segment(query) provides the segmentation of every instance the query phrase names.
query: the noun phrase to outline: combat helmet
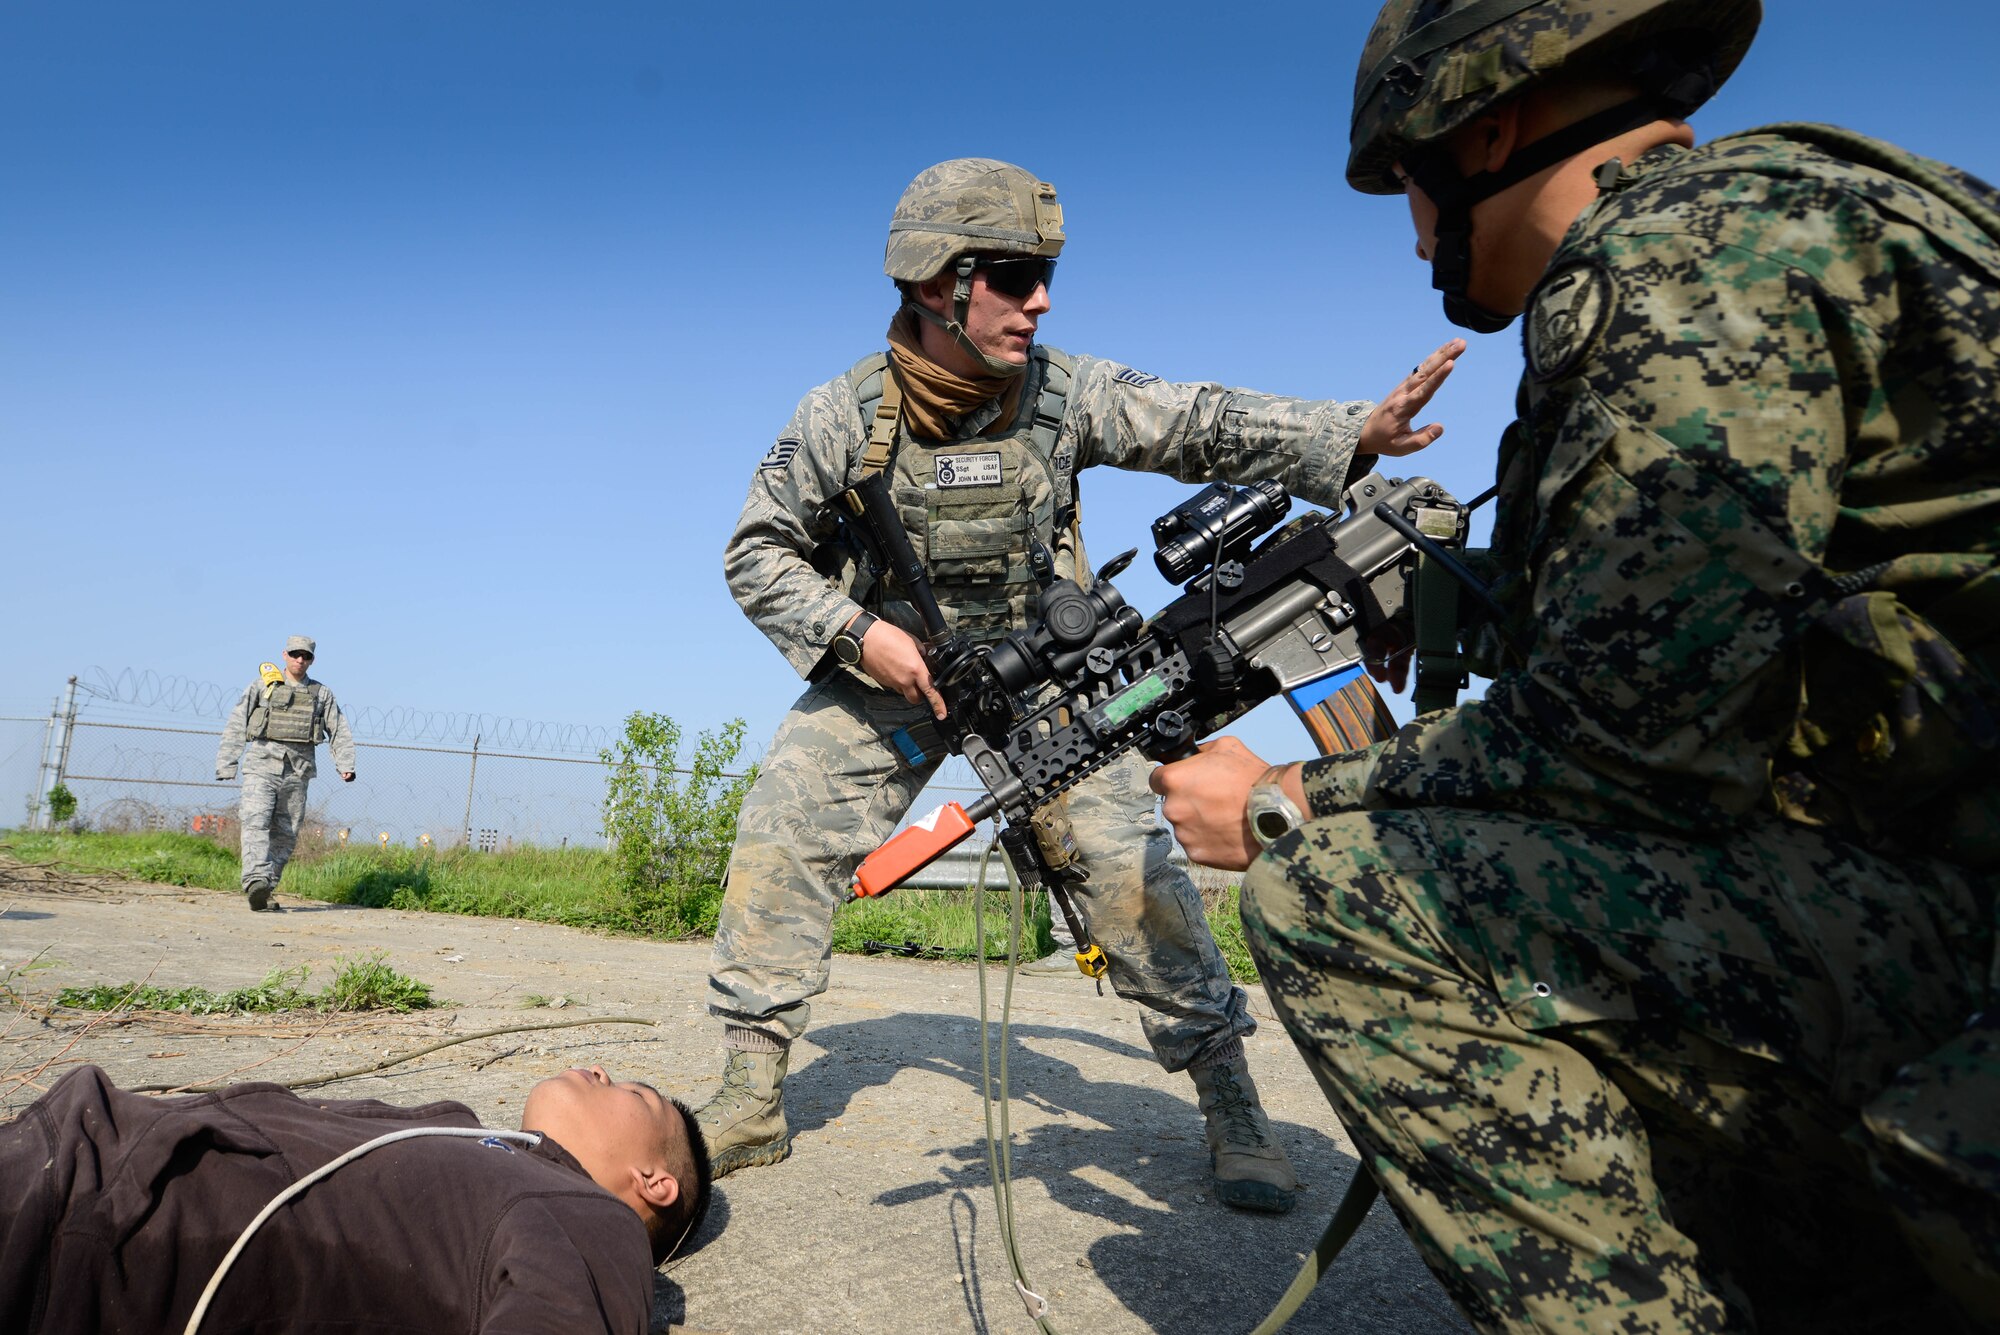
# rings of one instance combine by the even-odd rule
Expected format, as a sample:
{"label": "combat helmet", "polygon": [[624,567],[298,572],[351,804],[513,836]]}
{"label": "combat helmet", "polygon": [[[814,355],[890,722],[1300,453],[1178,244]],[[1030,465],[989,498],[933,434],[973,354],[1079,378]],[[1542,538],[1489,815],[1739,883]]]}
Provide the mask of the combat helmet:
{"label": "combat helmet", "polygon": [[947,320],[912,300],[904,307],[950,334],[962,349],[1000,376],[1019,374],[1025,367],[987,356],[972,343],[964,328],[971,292],[970,279],[977,255],[1013,254],[1054,258],[1064,246],[1063,215],[1054,187],[1015,165],[991,159],[967,158],[941,162],[920,173],[903,192],[892,216],[885,252],[884,273],[902,283],[922,283],[952,268],[956,273],[952,318]]}
{"label": "combat helmet", "polygon": [[[1399,163],[1440,208],[1432,284],[1444,293],[1448,318],[1482,333],[1503,328],[1509,319],[1482,310],[1467,300],[1471,206],[1587,147],[1663,116],[1684,117],[1710,98],[1741,62],[1761,22],[1761,0],[1389,0],[1378,16],[1363,51],[1356,79],[1346,176],[1363,193],[1402,193],[1394,168]],[[1518,149],[1501,170],[1464,179],[1443,149],[1450,133],[1557,71],[1593,70],[1619,74],[1635,83],[1640,95]]]}

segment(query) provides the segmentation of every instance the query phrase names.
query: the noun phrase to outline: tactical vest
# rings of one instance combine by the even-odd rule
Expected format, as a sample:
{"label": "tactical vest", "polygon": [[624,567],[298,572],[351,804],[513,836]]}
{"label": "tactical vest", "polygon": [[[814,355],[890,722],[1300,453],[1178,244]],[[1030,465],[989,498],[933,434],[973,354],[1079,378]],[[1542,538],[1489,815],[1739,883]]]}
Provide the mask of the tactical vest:
{"label": "tactical vest", "polygon": [[249,722],[248,735],[254,739],[315,745],[325,738],[318,707],[321,685],[310,681],[299,687],[286,679],[268,688],[261,702],[253,708]]}
{"label": "tactical vest", "polygon": [[[894,452],[887,467],[891,493],[916,554],[922,560],[948,625],[981,644],[1029,624],[1040,593],[1026,560],[1030,539],[1040,541],[1054,554],[1057,577],[1073,577],[1083,565],[1077,521],[1078,498],[1071,451],[1057,449],[1074,364],[1065,354],[1038,346],[1030,360],[1015,421],[1005,434],[948,442],[918,440],[898,423]],[[883,397],[889,357],[880,351],[858,362],[848,373],[864,422],[872,422]],[[892,622],[921,635],[921,624],[909,603],[887,599],[878,585],[858,599]]]}

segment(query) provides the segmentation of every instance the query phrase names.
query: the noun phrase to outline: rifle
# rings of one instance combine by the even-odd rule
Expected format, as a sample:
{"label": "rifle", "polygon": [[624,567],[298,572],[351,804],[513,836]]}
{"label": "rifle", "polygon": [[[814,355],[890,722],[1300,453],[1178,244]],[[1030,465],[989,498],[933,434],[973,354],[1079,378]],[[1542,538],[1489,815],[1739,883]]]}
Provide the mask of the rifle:
{"label": "rifle", "polygon": [[[837,512],[880,576],[898,583],[925,619],[933,679],[949,710],[937,727],[948,747],[966,757],[988,792],[969,807],[950,802],[885,843],[858,867],[852,893],[859,898],[885,893],[965,839],[986,817],[1004,817],[1001,841],[1024,883],[1058,887],[1075,876],[1031,834],[1035,817],[1075,785],[1134,747],[1156,762],[1185,758],[1205,738],[1281,691],[1302,711],[1318,686],[1360,665],[1371,634],[1412,617],[1418,583],[1454,592],[1453,579],[1497,612],[1484,586],[1449,550],[1464,547],[1469,509],[1428,478],[1396,480],[1372,472],[1346,489],[1343,517],[1314,512],[1277,529],[1291,498],[1274,482],[1213,484],[1153,523],[1156,566],[1185,591],[1149,621],[1128,605],[1110,581],[1135,559],[1136,548],[1107,561],[1088,585],[1056,577],[1048,550],[1032,543],[1028,559],[1041,589],[1037,622],[979,648],[950,633],[878,475],[836,496]],[[1437,656],[1453,690],[1464,680],[1450,647]],[[1419,645],[1418,681],[1441,677]]]}

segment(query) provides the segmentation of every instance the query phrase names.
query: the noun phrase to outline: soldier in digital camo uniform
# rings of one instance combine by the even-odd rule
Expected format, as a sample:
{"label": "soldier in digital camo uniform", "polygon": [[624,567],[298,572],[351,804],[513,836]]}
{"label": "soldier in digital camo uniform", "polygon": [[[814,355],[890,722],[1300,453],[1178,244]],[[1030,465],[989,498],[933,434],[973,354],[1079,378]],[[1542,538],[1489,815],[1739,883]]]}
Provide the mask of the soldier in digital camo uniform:
{"label": "soldier in digital camo uniform", "polygon": [[1520,419],[1501,441],[1492,571],[1508,624],[1476,628],[1494,679],[1483,700],[1428,714],[1367,750],[1271,769],[1232,741],[1154,775],[1168,818],[1198,860],[1241,866],[1257,853],[1242,814],[1301,804],[1312,818],[1273,842],[1245,879],[1245,925],[1275,1006],[1430,1265],[1479,1328],[1490,1331],[1949,1331],[2000,1322],[2000,1071],[1993,900],[2000,857],[2000,221],[1992,188],[1949,167],[1830,126],[1778,125],[1696,146],[1684,120],[1737,66],[1762,16],[1756,0],[1396,0],[1381,12],[1360,63],[1348,180],[1366,193],[1403,193],[1451,315],[1484,330],[1526,312]]}
{"label": "soldier in digital camo uniform", "polygon": [[236,704],[221,736],[216,765],[218,781],[235,780],[241,759],[243,775],[239,811],[242,885],[252,911],[275,909],[272,895],[293,852],[306,809],[308,781],[316,774],[315,750],[322,740],[330,745],[334,766],[346,783],[356,778],[353,737],[331,691],[307,674],[317,649],[311,637],[291,636],[287,642],[283,669],[249,685]]}
{"label": "soldier in digital camo uniform", "polygon": [[[709,1009],[724,1022],[724,1084],[700,1113],[718,1173],[784,1159],[791,1145],[781,1097],[789,1046],[808,1026],[809,1000],[827,987],[831,919],[861,858],[888,837],[943,757],[932,722],[944,712],[911,631],[920,626],[908,604],[887,599],[835,539],[821,506],[869,470],[882,470],[949,621],[978,642],[1030,624],[1038,590],[1025,559],[1031,539],[1054,551],[1058,575],[1089,577],[1077,543],[1075,474],[1097,464],[1162,473],[1191,482],[1272,478],[1315,503],[1334,504],[1365,457],[1419,450],[1442,431],[1410,426],[1464,346],[1456,339],[1428,359],[1382,403],[1289,400],[1211,384],[1174,384],[1115,362],[1067,354],[1034,341],[1064,235],[1055,189],[1015,165],[964,158],[928,168],[905,191],[891,220],[885,267],[903,300],[881,351],[809,393],[756,470],[724,563],[730,587],[746,614],[811,684],[778,730],[741,812],[714,951]],[[1146,1034],[1166,1070],[1190,1070],[1199,1092],[1218,1197],[1232,1206],[1289,1210],[1299,1184],[1258,1103],[1240,1041],[1255,1025],[1205,925],[1199,893],[1174,865],[1137,756],[1073,789],[1068,812],[1089,876],[1076,898],[1118,994],[1143,1005]]]}

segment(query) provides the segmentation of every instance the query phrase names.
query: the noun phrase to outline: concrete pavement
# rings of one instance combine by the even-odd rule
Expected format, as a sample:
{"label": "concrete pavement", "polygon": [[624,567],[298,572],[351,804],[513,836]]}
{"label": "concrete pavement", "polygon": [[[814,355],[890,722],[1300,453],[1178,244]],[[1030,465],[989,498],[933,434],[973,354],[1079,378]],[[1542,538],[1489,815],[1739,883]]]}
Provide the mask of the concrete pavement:
{"label": "concrete pavement", "polygon": [[[45,966],[9,982],[32,999],[66,985],[136,981],[226,989],[253,983],[275,966],[313,965],[312,987],[329,982],[337,960],[378,952],[455,1004],[445,1011],[317,1025],[267,1016],[103,1023],[80,1037],[81,1016],[46,1024],[7,1006],[0,1017],[0,1120],[15,1115],[36,1093],[16,1078],[53,1059],[42,1085],[79,1060],[100,1063],[120,1084],[290,1078],[351,1067],[448,1036],[509,1024],[624,1014],[658,1020],[657,1027],[603,1026],[484,1039],[329,1087],[326,1095],[410,1102],[457,1098],[493,1124],[511,1125],[532,1082],[578,1063],[650,1080],[697,1105],[719,1075],[718,1030],[705,1013],[707,943],[657,943],[529,923],[301,903],[280,914],[250,914],[237,896],[148,885],[36,890],[0,876],[0,971],[37,957]],[[971,966],[842,957],[795,1054],[786,1097],[796,1145],[788,1162],[726,1178],[697,1248],[658,1277],[654,1325],[737,1332],[1031,1332],[995,1227],[980,1114],[976,978]],[[1278,1219],[1230,1212],[1212,1200],[1192,1083],[1153,1064],[1133,1007],[1079,978],[1018,981],[1012,1058],[1015,1200],[1024,1263],[1062,1332],[1248,1331],[1278,1297],[1356,1170],[1351,1148],[1279,1026],[1270,1020],[1246,1045],[1273,1121],[1309,1189],[1300,1210]],[[1380,1204],[1290,1329],[1440,1335],[1467,1331],[1386,1207]],[[1253,1009],[1268,1022],[1269,1003],[1253,992]],[[530,996],[565,1002],[527,1009]],[[1000,969],[990,974],[997,1017]]]}

